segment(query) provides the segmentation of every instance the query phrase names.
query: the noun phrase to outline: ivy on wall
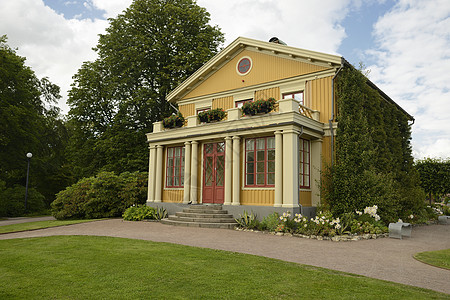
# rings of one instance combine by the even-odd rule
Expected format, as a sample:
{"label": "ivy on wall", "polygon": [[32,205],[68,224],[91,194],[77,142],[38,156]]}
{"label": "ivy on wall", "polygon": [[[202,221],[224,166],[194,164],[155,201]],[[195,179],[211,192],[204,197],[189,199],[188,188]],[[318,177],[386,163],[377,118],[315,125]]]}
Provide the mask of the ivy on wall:
{"label": "ivy on wall", "polygon": [[393,221],[407,213],[418,213],[423,207],[424,194],[419,185],[418,175],[413,165],[410,140],[411,134],[408,115],[391,102],[383,98],[379,91],[370,85],[366,77],[359,71],[350,66],[346,66],[339,74],[336,82],[337,104],[337,117],[338,127],[336,132],[335,157],[335,164],[327,168],[323,174],[322,195],[330,209],[336,215],[356,210],[360,210],[367,206],[378,205],[381,218],[386,222]]}

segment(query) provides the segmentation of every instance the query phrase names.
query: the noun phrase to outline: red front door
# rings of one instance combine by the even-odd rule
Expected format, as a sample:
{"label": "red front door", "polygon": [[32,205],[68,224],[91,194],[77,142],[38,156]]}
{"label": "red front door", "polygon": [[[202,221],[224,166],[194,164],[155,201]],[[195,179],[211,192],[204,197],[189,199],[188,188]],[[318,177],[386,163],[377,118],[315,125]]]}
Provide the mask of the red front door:
{"label": "red front door", "polygon": [[205,144],[204,149],[204,153],[203,180],[203,184],[202,203],[213,203],[222,204],[224,201],[224,179],[225,157],[225,142],[220,142],[218,143],[213,143]]}

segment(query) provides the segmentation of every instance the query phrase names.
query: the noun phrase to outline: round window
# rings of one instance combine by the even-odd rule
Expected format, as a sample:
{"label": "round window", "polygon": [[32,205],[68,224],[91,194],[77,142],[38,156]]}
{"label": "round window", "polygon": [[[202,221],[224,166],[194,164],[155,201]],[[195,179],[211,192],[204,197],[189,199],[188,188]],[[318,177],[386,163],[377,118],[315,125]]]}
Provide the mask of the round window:
{"label": "round window", "polygon": [[249,73],[252,67],[252,61],[250,57],[242,57],[238,62],[236,66],[237,73],[240,75],[245,75]]}

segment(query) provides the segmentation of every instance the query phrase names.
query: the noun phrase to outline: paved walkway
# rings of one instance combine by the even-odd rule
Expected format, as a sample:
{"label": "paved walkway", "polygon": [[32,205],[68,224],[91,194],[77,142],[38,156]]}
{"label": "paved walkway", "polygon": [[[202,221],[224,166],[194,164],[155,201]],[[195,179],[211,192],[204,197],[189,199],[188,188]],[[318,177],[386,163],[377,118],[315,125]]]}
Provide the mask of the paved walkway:
{"label": "paved walkway", "polygon": [[440,225],[421,226],[413,228],[412,237],[401,240],[387,238],[349,242],[336,242],[312,240],[294,237],[282,236],[275,236],[270,234],[220,229],[193,228],[163,225],[157,222],[134,222],[112,219],[33,231],[0,235],[0,239],[5,239],[59,235],[89,235],[118,237],[165,242],[252,254],[298,263],[327,268],[430,289],[450,294],[450,271],[418,262],[412,256],[418,252],[445,249],[450,248],[450,226]]}

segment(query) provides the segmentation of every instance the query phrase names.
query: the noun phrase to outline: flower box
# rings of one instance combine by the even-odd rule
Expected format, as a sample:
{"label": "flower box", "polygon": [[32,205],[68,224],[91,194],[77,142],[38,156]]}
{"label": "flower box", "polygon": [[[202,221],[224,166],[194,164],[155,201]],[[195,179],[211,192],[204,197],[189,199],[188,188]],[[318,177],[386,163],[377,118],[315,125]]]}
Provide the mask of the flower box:
{"label": "flower box", "polygon": [[181,113],[177,113],[179,114],[174,114],[168,117],[163,120],[163,127],[167,129],[182,127],[184,125],[185,121],[185,120]]}
{"label": "flower box", "polygon": [[222,108],[218,108],[216,109],[212,109],[207,111],[201,112],[198,114],[198,118],[200,122],[207,123],[215,122],[220,121],[225,118],[226,114]]}
{"label": "flower box", "polygon": [[262,100],[252,101],[247,102],[242,106],[242,110],[245,115],[249,115],[264,114],[268,113],[273,110],[276,102],[275,98],[270,97],[266,100]]}

